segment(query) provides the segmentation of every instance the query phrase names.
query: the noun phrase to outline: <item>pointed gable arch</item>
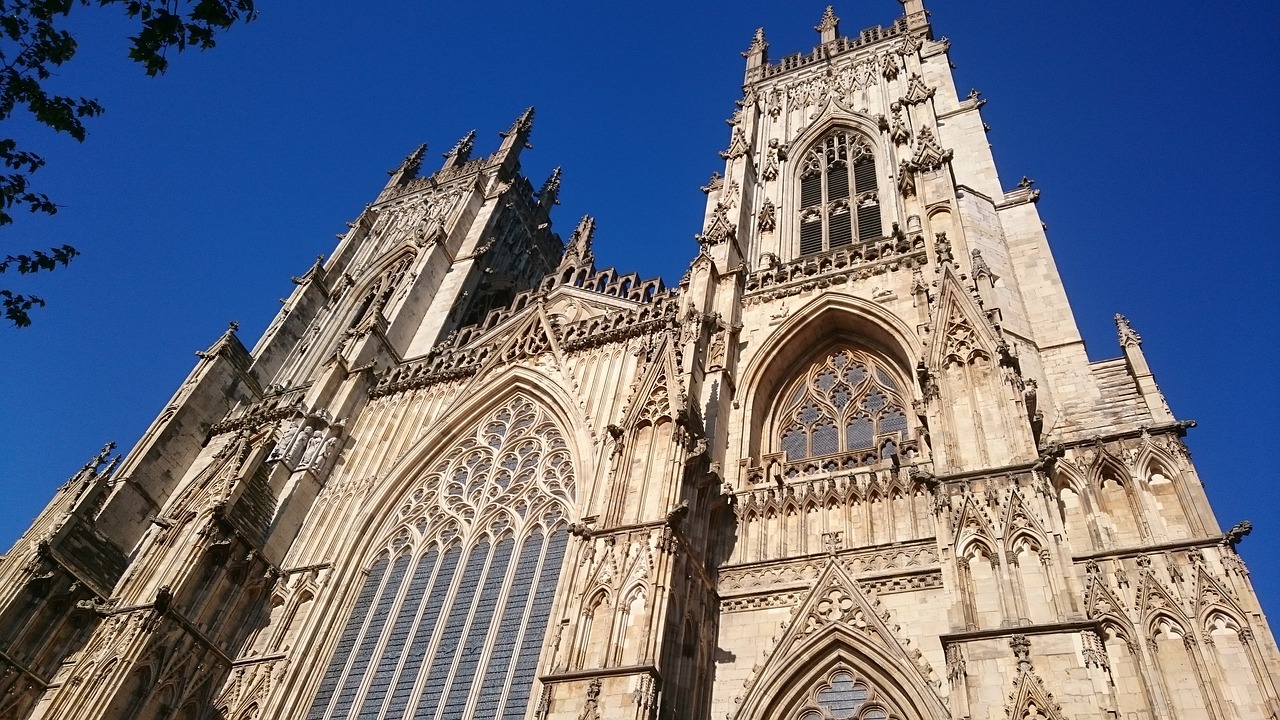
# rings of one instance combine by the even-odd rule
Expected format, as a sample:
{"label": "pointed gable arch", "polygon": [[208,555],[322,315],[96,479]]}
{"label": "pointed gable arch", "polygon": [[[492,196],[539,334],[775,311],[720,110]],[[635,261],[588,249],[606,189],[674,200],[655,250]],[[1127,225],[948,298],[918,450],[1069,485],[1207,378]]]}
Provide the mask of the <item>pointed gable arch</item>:
{"label": "pointed gable arch", "polygon": [[1101,488],[1104,482],[1109,479],[1121,484],[1127,491],[1133,488],[1133,475],[1128,466],[1119,458],[1104,448],[1100,447],[1096,459],[1089,465],[1088,476],[1090,483],[1096,487]]}
{"label": "pointed gable arch", "polygon": [[1198,564],[1195,583],[1195,594],[1196,602],[1195,615],[1203,632],[1213,632],[1215,618],[1219,616],[1226,618],[1236,630],[1249,627],[1246,620],[1247,615],[1230,594],[1208,571],[1203,564]]}
{"label": "pointed gable arch", "polygon": [[1113,634],[1130,644],[1135,641],[1134,627],[1125,611],[1125,607],[1107,585],[1099,572],[1090,575],[1086,589],[1085,600],[1086,617],[1099,620],[1104,629],[1110,628]]}
{"label": "pointed gable arch", "polygon": [[1015,485],[1006,504],[1003,522],[1003,533],[1007,550],[1013,550],[1017,545],[1019,540],[1024,538],[1033,543],[1038,550],[1044,550],[1050,547],[1049,534],[1040,520],[1031,510]]}
{"label": "pointed gable arch", "polygon": [[686,409],[687,401],[678,380],[679,370],[669,335],[664,334],[657,347],[653,351],[653,359],[644,367],[626,403],[621,425],[625,429],[657,424],[661,419],[674,420]]}
{"label": "pointed gable arch", "polygon": [[955,529],[954,546],[957,558],[967,558],[974,547],[981,547],[989,559],[994,560],[998,555],[995,540],[996,535],[990,523],[972,495],[966,495],[954,525]]}
{"label": "pointed gable arch", "polygon": [[1161,622],[1166,622],[1181,634],[1185,635],[1188,626],[1186,613],[1170,591],[1148,570],[1143,571],[1142,578],[1137,592],[1138,604],[1138,614],[1150,638],[1158,635]]}
{"label": "pointed gable arch", "polygon": [[950,717],[937,692],[938,681],[919,653],[897,637],[886,610],[860,590],[858,584],[832,559],[812,586],[811,592],[792,615],[792,620],[771,650],[759,672],[748,681],[740,707],[731,717],[735,720],[799,720],[806,707],[811,707],[821,685],[830,683],[836,673],[845,673],[866,685],[892,720],[931,720]]}
{"label": "pointed gable arch", "polygon": [[928,362],[931,369],[939,371],[952,365],[972,365],[979,361],[990,365],[996,356],[1000,341],[984,314],[964,287],[950,265],[944,264],[938,286],[937,299],[932,310],[933,319],[928,339]]}

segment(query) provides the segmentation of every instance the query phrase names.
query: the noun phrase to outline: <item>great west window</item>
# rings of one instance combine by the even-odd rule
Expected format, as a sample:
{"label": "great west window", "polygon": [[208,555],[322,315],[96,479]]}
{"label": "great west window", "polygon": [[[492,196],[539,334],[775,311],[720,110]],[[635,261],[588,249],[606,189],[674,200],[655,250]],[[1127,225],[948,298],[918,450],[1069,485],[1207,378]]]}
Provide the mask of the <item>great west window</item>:
{"label": "great west window", "polygon": [[872,149],[866,138],[847,130],[840,129],[831,132],[807,151],[801,162],[799,215],[800,255],[812,254],[862,241],[879,239],[882,235],[876,168]]}
{"label": "great west window", "polygon": [[572,505],[574,475],[565,439],[544,412],[518,395],[477,426],[438,461],[417,488],[404,499],[390,525],[391,538],[369,564],[307,717],[311,720],[373,720],[377,718],[412,718],[416,720],[461,720],[466,717],[520,720],[526,716],[567,543],[564,509]]}

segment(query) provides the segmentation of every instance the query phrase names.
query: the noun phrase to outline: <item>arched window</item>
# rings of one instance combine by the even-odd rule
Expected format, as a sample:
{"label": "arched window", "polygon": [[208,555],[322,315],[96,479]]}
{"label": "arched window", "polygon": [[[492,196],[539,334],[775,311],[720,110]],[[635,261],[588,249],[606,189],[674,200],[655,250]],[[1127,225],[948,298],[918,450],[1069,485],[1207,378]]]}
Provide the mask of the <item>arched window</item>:
{"label": "arched window", "polygon": [[900,716],[889,711],[885,703],[871,687],[848,670],[838,670],[830,675],[823,684],[814,690],[807,708],[801,711],[798,720],[897,720]]}
{"label": "arched window", "polygon": [[307,717],[311,720],[344,720],[402,717],[454,719],[469,717],[516,719],[526,714],[567,544],[565,509],[571,505],[575,479],[565,439],[544,411],[518,395],[478,425],[434,465],[418,487],[405,498],[387,527],[391,540],[372,560]]}
{"label": "arched window", "polygon": [[844,348],[828,353],[809,366],[784,394],[775,425],[778,429],[778,449],[785,453],[787,462],[844,453],[859,453],[859,464],[867,464],[896,456],[908,435],[908,422],[904,395],[898,382],[882,362],[865,352]]}
{"label": "arched window", "polygon": [[862,241],[879,239],[882,235],[876,168],[872,147],[864,137],[848,130],[838,129],[829,133],[806,153],[801,162],[799,213],[799,251],[801,255],[813,254]]}

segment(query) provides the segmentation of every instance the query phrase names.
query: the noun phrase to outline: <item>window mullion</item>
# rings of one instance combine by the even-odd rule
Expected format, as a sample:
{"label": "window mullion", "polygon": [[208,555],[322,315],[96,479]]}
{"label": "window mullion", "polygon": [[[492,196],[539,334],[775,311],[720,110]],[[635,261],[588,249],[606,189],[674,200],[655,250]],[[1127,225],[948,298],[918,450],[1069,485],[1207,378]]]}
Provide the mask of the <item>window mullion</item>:
{"label": "window mullion", "polygon": [[823,201],[821,207],[822,247],[823,251],[830,250],[829,220],[830,218],[830,200],[828,190],[830,165],[828,159],[824,158],[824,162],[821,177],[821,191]]}

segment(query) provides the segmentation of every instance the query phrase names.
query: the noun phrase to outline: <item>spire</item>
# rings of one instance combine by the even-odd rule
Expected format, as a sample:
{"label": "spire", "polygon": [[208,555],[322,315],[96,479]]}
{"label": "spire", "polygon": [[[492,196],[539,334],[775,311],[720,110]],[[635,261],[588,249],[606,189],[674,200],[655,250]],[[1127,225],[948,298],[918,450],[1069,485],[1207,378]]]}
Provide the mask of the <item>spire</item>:
{"label": "spire", "polygon": [[577,266],[585,266],[594,268],[594,258],[592,245],[596,222],[592,216],[584,215],[573,232],[566,246],[560,267]]}
{"label": "spire", "polygon": [[511,127],[507,131],[500,133],[500,137],[509,143],[527,140],[527,137],[531,130],[535,111],[534,107],[530,106],[514,121]]}
{"label": "spire", "polygon": [[463,164],[469,159],[473,148],[476,135],[474,128],[461,138],[449,152],[443,155],[445,159],[444,167],[454,167]]}
{"label": "spire", "polygon": [[821,40],[821,44],[826,44],[834,41],[838,36],[839,32],[838,28],[839,20],[835,14],[832,6],[828,5],[820,22],[815,28],[820,34]]}
{"label": "spire", "polygon": [[499,134],[504,139],[496,154],[506,159],[518,157],[521,150],[533,147],[528,142],[528,138],[531,132],[535,110],[531,105],[516,119],[508,130]]}
{"label": "spire", "polygon": [[548,178],[544,183],[538,193],[538,202],[540,206],[549,211],[551,206],[559,204],[558,196],[561,182],[561,167],[555,167]]}
{"label": "spire", "polygon": [[756,28],[754,36],[747,50],[742,53],[743,57],[747,59],[746,77],[748,82],[757,79],[768,62],[768,52],[769,45],[765,38],[764,27]]}

